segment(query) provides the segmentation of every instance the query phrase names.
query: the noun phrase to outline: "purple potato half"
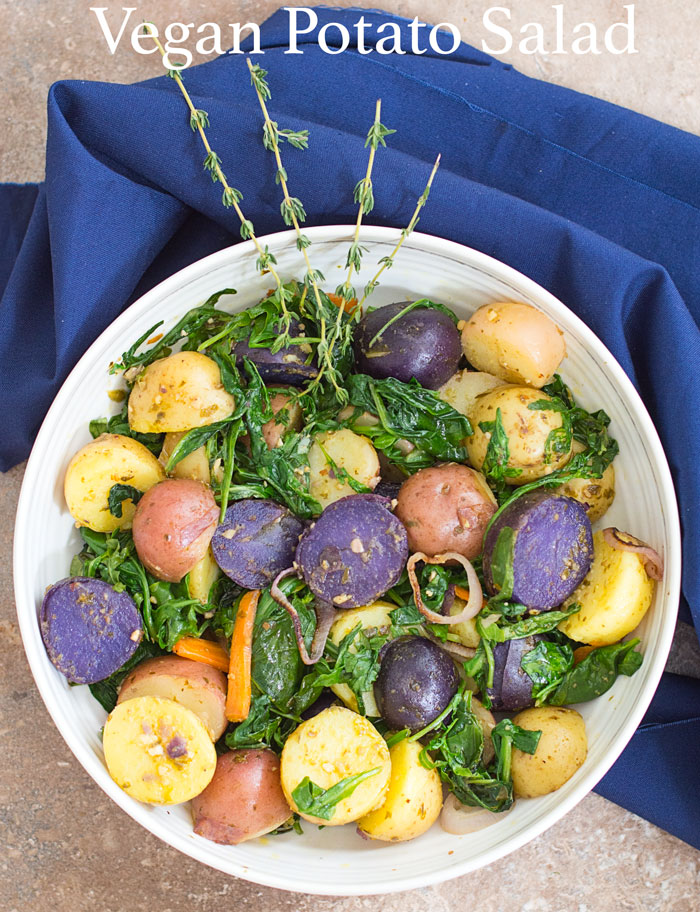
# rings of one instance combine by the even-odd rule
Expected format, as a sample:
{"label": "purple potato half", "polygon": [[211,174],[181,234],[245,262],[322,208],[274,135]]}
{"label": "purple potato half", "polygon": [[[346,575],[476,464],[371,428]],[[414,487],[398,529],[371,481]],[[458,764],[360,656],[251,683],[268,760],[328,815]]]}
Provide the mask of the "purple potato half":
{"label": "purple potato half", "polygon": [[[267,384],[285,384],[297,387],[314,378],[318,372],[315,362],[307,363],[309,352],[309,346],[291,345],[274,353],[269,348],[251,347],[246,340],[240,340],[234,343],[232,350],[238,367],[243,367],[243,358],[246,357],[254,363],[263,381]],[[297,319],[292,317],[290,325],[290,337],[302,337],[305,331]]]}
{"label": "purple potato half", "polygon": [[224,520],[217,528],[211,541],[211,545],[215,560],[223,572],[236,583],[246,589],[257,589],[266,588],[280,571],[291,565],[300,536],[304,528],[303,523],[286,508],[271,500],[259,499],[246,499],[233,503],[226,511]]}
{"label": "purple potato half", "polygon": [[589,571],[593,556],[593,546],[591,526],[584,506],[573,499],[539,490],[517,498],[497,517],[484,538],[483,568],[487,591],[494,595],[496,591],[492,575],[492,559],[499,535],[504,528],[511,528],[515,534],[513,554],[513,570],[514,578],[512,600],[525,605],[530,609],[549,610],[562,604],[574,591]]}
{"label": "purple potato half", "polygon": [[415,377],[427,389],[437,389],[455,373],[462,355],[460,335],[454,322],[446,313],[430,308],[418,307],[402,316],[384,330],[374,344],[369,344],[389,321],[407,307],[409,302],[400,302],[380,308],[365,315],[357,327],[354,346],[357,371],[378,379],[392,377],[405,382]]}
{"label": "purple potato half", "polygon": [[407,728],[414,732],[420,730],[430,723],[445,709],[456,692],[459,684],[459,677],[453,661],[446,652],[430,640],[416,636],[404,636],[390,642],[383,654],[378,676],[374,684],[374,695],[382,718],[394,730]]}
{"label": "purple potato half", "polygon": [[42,602],[39,621],[42,636],[50,661],[73,684],[90,684],[103,680],[118,670],[133,654],[141,641],[143,633],[141,616],[132,598],[125,591],[119,592],[102,580],[84,577],[74,577],[59,581],[48,588]]}
{"label": "purple potato half", "polygon": [[513,639],[493,645],[494,667],[493,687],[488,689],[487,693],[492,702],[491,710],[498,711],[515,712],[535,705],[532,695],[533,681],[521,666],[522,657],[534,648],[542,637],[538,636],[530,636],[518,639]]}
{"label": "purple potato half", "polygon": [[388,502],[385,498],[371,494],[359,494],[343,498],[329,505],[315,522],[303,535],[296,550],[296,563],[310,589],[319,598],[338,608],[352,608],[370,604],[381,596],[398,581],[408,556],[407,534],[402,524],[388,509]]}

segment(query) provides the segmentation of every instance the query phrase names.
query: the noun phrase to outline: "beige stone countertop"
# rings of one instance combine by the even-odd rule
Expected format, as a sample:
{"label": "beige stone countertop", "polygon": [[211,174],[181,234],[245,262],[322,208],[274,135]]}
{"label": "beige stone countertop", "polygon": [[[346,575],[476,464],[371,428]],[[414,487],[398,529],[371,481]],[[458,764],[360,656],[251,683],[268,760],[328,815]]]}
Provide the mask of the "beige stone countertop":
{"label": "beige stone countertop", "polygon": [[[265,888],[221,874],[183,856],[142,829],[106,797],[76,762],[50,719],[34,685],[21,644],[12,595],[12,528],[22,476],[21,465],[0,477],[0,783],[0,912],[208,912],[234,910],[321,912],[463,912],[608,912],[696,912],[700,907],[700,852],[592,793],[546,833],[512,855],[484,869],[438,886],[385,897],[331,898],[298,895]],[[403,16],[455,23],[465,40],[478,46],[487,34],[480,20],[489,6],[511,6],[516,48],[502,57],[527,74],[579,89],[700,134],[698,35],[700,31],[700,4],[684,0],[641,0],[635,4],[636,55],[521,54],[517,49],[518,29],[531,20],[544,24],[549,50],[553,49],[554,4],[541,0],[507,4],[462,0],[384,0],[384,7]],[[57,79],[78,78],[128,82],[159,73],[153,58],[139,57],[125,43],[110,57],[87,0],[0,0],[0,180],[19,182],[43,178],[46,89]],[[162,25],[175,21],[261,22],[278,4],[268,0],[153,0],[138,6],[136,15]],[[611,0],[567,0],[564,4],[567,45],[574,24],[593,21],[601,32],[625,15],[624,3]],[[700,659],[693,630],[681,629],[671,657],[672,668],[700,675]],[[120,16],[121,4],[106,5],[112,22]],[[373,6],[340,1],[337,6]]]}

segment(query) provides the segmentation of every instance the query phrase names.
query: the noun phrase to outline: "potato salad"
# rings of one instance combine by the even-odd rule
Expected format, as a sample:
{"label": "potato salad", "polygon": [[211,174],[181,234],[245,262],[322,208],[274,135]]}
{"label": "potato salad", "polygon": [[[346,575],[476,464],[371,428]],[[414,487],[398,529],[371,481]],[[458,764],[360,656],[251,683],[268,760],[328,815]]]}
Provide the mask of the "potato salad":
{"label": "potato salad", "polygon": [[421,299],[371,308],[291,282],[246,310],[229,313],[231,288],[214,295],[166,331],[153,326],[111,365],[122,410],[89,423],[92,440],[74,455],[63,480],[66,503],[83,540],[66,577],[47,589],[40,610],[41,631],[49,659],[71,684],[87,685],[107,713],[102,740],[106,765],[114,781],[135,800],[162,806],[190,801],[195,834],[228,846],[266,835],[351,824],[363,839],[396,842],[417,838],[437,822],[450,834],[463,834],[497,823],[516,802],[549,794],[571,779],[587,760],[586,726],[575,705],[597,698],[643,663],[632,633],[649,608],[663,569],[660,556],[630,533],[604,524],[614,498],[616,446],[605,410],[586,411],[557,372],[566,356],[564,336],[548,316],[526,303],[504,301],[483,305],[465,322],[442,303]]}

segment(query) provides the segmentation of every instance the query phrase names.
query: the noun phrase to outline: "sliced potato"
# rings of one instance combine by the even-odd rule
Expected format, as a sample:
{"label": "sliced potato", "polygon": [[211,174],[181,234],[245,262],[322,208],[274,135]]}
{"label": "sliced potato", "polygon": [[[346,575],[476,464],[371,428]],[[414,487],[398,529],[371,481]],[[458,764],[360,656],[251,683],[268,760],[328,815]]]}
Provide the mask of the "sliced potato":
{"label": "sliced potato", "polygon": [[391,773],[387,795],[382,805],[359,819],[358,828],[371,838],[382,841],[399,842],[415,838],[428,830],[437,819],[442,808],[442,785],[437,769],[427,769],[419,762],[423,744],[405,739],[390,749]]}
{"label": "sliced potato", "polygon": [[506,381],[484,372],[469,370],[461,370],[456,373],[442,386],[437,391],[438,396],[456,410],[469,418],[478,396],[496,387],[504,385]]}
{"label": "sliced potato", "polygon": [[[176,463],[169,475],[176,478],[190,478],[209,485],[211,481],[209,463],[206,453],[206,448],[203,445]],[[184,435],[184,432],[166,434],[159,459],[164,469],[174,449]]]}
{"label": "sliced potato", "polygon": [[190,598],[195,598],[205,604],[208,600],[209,592],[211,587],[221,574],[220,568],[215,560],[210,546],[206,554],[189,572],[187,579],[188,591]]}
{"label": "sliced potato", "polygon": [[[567,496],[578,501],[588,508],[587,516],[592,523],[603,517],[614,501],[615,493],[615,474],[612,462],[599,479],[593,478],[575,478],[553,489],[551,493]],[[581,452],[586,448],[579,441],[573,441],[573,454]]]}
{"label": "sliced potato", "polygon": [[361,484],[374,488],[380,479],[379,459],[376,450],[368,439],[347,429],[340,429],[317,435],[309,451],[310,481],[310,495],[320,503],[323,508],[343,497],[356,493],[348,482],[338,479],[326,457],[326,453],[337,467]]}
{"label": "sliced potato", "polygon": [[590,571],[565,604],[580,603],[581,610],[563,621],[558,627],[568,636],[578,642],[599,646],[615,643],[636,628],[651,605],[654,589],[654,582],[645,572],[643,559],[635,553],[615,549],[605,541],[601,530],[593,535],[594,557]]}
{"label": "sliced potato", "polygon": [[[363,629],[373,628],[383,630],[391,626],[390,612],[397,606],[388,602],[377,601],[368,606],[364,606],[340,612],[329,631],[329,638],[337,645],[360,623]],[[359,712],[357,701],[354,693],[347,684],[338,683],[331,685],[331,689],[352,711]],[[368,690],[362,694],[366,716],[379,717],[380,713],[375,700],[373,690]],[[350,652],[357,652],[354,644],[350,646]]]}
{"label": "sliced potato", "polygon": [[235,399],[224,389],[219,368],[216,362],[200,352],[182,351],[153,362],[136,379],[128,403],[129,426],[133,429],[143,433],[182,432],[227,418],[234,412]]}
{"label": "sliced potato", "polygon": [[172,700],[151,696],[141,696],[118,704],[108,717],[104,727],[103,746],[107,766],[112,779],[130,796],[145,803],[161,805],[178,804],[189,800],[204,790],[214,775],[216,764],[216,751],[205,725],[195,713]]}
{"label": "sliced potato", "polygon": [[577,711],[569,708],[544,706],[524,710],[514,717],[513,722],[524,729],[542,732],[535,754],[529,754],[513,748],[511,766],[514,792],[517,797],[528,798],[549,794],[564,785],[583,764],[587,755],[587,739],[584,720]]}
{"label": "sliced potato", "polygon": [[[391,769],[389,751],[383,738],[369,720],[344,707],[332,706],[300,725],[285,742],[281,758],[281,779],[285,796],[292,809],[311,822],[328,826],[339,826],[358,819],[383,803],[388,788]],[[342,780],[377,768],[377,773],[361,782],[350,795],[337,804],[330,821],[314,816],[298,808],[291,794],[305,777],[321,788],[327,790]]]}
{"label": "sliced potato", "polygon": [[135,508],[130,498],[122,502],[122,518],[114,516],[109,510],[108,498],[111,487],[117,484],[129,485],[143,492],[164,479],[165,475],[156,457],[142,444],[132,438],[114,434],[103,434],[83,447],[72,459],[67,470],[64,485],[64,493],[68,509],[78,525],[100,532],[110,532],[119,528],[130,528]]}
{"label": "sliced potato", "polygon": [[[476,627],[476,618],[472,618],[450,626],[449,631],[458,637],[459,642],[463,645],[470,648],[478,648],[480,637]],[[466,605],[465,601],[456,596],[449,613],[453,616],[460,614],[464,609]]]}

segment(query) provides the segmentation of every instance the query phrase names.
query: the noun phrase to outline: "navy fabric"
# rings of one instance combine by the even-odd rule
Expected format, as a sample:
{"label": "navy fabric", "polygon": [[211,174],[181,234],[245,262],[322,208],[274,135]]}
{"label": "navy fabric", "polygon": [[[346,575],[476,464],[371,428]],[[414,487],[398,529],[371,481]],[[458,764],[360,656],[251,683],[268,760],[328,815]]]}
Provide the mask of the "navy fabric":
{"label": "navy fabric", "polygon": [[[419,229],[483,250],[540,282],[583,318],[613,352],[640,391],[664,443],[679,494],[685,547],[683,612],[700,625],[699,532],[691,517],[700,509],[700,480],[693,449],[700,437],[700,377],[696,368],[700,351],[700,138],[601,101],[531,78],[465,44],[454,55],[360,55],[352,48],[334,57],[323,52],[310,34],[300,45],[304,55],[287,55],[287,14],[280,10],[263,27],[264,66],[270,71],[272,117],[285,126],[310,129],[310,149],[285,153],[290,185],[305,204],[310,225],[353,221],[352,189],[366,166],[364,140],[377,96],[383,97],[382,121],[398,131],[377,157],[374,175],[376,205],[367,224],[405,226],[438,150],[443,160]],[[183,101],[174,82],[163,76],[132,86],[72,81],[57,83],[49,94],[46,180],[42,186],[0,186],[0,395],[12,422],[6,422],[0,442],[0,467],[4,470],[27,456],[35,433],[59,385],[87,346],[127,304],[172,272],[239,239],[236,215],[220,205],[221,189],[202,172],[203,149],[189,129]],[[667,724],[644,725],[600,787],[600,792],[700,847],[700,809],[690,753],[666,749],[666,739],[698,746],[698,685],[665,682],[660,694],[673,687],[676,716]],[[186,72],[185,80],[197,106],[210,112],[210,138],[260,235],[282,228],[273,159],[262,151],[260,115],[243,56],[226,55]],[[336,20],[352,27],[360,11],[317,9],[320,24]],[[388,20],[399,23],[409,48],[405,21],[381,12],[361,12],[374,27]]]}

